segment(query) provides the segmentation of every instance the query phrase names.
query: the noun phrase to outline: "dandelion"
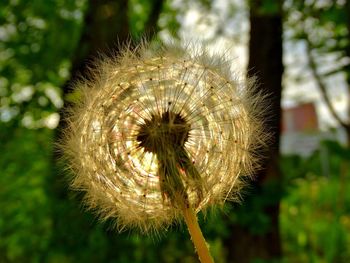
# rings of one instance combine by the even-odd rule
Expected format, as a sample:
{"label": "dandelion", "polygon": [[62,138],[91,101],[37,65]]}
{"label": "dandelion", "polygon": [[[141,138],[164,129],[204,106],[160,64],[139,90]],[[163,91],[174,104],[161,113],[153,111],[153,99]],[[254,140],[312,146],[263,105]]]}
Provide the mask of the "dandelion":
{"label": "dandelion", "polygon": [[102,219],[115,218],[119,229],[127,227],[137,227],[143,232],[158,230],[184,218],[202,262],[212,262],[211,258],[197,222],[196,213],[213,204],[222,204],[227,198],[236,199],[242,186],[243,176],[251,175],[256,167],[257,151],[265,140],[265,136],[261,128],[258,109],[260,98],[252,95],[252,81],[244,81],[232,75],[229,62],[222,57],[217,58],[204,51],[195,51],[190,55],[188,50],[179,48],[165,48],[157,52],[150,52],[145,46],[133,51],[126,51],[116,59],[104,59],[98,66],[92,81],[82,80],[75,85],[81,95],[80,102],[72,108],[63,148],[75,176],[72,182],[72,187],[85,192],[85,202],[88,207],[96,211]]}

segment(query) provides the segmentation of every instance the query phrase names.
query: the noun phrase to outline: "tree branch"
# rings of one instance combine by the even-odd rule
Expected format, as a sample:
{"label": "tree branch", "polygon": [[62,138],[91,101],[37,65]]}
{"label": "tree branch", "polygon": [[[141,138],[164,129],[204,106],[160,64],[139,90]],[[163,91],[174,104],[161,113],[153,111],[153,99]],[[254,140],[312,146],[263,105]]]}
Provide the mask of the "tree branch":
{"label": "tree branch", "polygon": [[349,127],[349,124],[343,121],[335,110],[335,109],[331,101],[327,92],[326,85],[317,71],[317,66],[315,60],[312,55],[311,52],[312,50],[310,40],[309,41],[307,34],[305,38],[306,44],[306,55],[308,62],[308,66],[310,67],[312,75],[314,78],[320,91],[321,91],[322,98],[323,98],[331,114],[339,123],[342,126],[346,129]]}

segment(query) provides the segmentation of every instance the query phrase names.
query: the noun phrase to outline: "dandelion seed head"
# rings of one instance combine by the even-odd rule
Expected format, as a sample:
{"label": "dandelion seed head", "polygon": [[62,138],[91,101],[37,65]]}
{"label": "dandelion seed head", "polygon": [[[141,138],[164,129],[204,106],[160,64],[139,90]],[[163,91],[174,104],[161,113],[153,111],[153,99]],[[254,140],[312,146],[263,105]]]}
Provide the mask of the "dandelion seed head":
{"label": "dandelion seed head", "polygon": [[210,56],[203,50],[191,55],[184,49],[165,48],[157,52],[149,52],[145,46],[136,51],[127,51],[116,59],[102,59],[92,81],[83,80],[76,83],[76,87],[82,95],[79,103],[72,107],[63,147],[74,174],[71,187],[85,192],[85,201],[88,207],[96,211],[102,219],[115,218],[119,228],[136,226],[145,232],[168,226],[180,218],[181,210],[179,204],[185,199],[197,212],[211,205],[222,202],[229,198],[236,198],[242,184],[242,177],[251,175],[257,165],[257,151],[266,140],[259,117],[260,96],[253,96],[253,81],[240,79],[231,73],[227,59]]}

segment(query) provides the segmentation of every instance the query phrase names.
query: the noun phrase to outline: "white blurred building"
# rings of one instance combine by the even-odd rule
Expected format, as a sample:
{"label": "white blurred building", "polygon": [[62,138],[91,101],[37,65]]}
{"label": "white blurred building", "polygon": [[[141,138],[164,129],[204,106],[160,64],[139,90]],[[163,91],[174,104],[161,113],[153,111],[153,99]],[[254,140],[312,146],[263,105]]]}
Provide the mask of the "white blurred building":
{"label": "white blurred building", "polygon": [[314,103],[310,102],[297,105],[297,106],[286,108],[282,110],[282,119],[280,152],[285,155],[290,154],[297,154],[306,157],[312,154],[312,152],[318,149],[321,141],[327,139],[337,140],[341,143],[346,143],[346,136],[345,131],[340,128],[335,129],[332,131],[321,131],[319,128],[319,122]]}

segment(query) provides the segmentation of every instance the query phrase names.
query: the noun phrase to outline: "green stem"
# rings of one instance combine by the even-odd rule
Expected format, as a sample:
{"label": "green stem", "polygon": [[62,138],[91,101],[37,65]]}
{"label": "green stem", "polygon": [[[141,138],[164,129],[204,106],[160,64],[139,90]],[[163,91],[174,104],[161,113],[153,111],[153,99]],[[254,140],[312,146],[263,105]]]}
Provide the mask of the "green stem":
{"label": "green stem", "polygon": [[[196,182],[200,181],[200,175],[190,160],[183,146],[177,147],[170,146],[166,147],[162,147],[163,145],[159,144],[156,150],[159,163],[158,172],[160,180],[160,187],[163,198],[168,197],[174,207],[182,209],[183,215],[189,231],[191,238],[201,262],[202,263],[214,263],[214,262],[210,254],[208,246],[204,238],[198,223],[197,217],[189,201],[188,195],[181,178],[180,168],[184,170],[187,177]],[[198,199],[202,199],[202,190],[199,186],[197,190]]]}
{"label": "green stem", "polygon": [[195,247],[201,263],[214,263],[214,262],[209,251],[209,249],[204,237],[201,231],[200,227],[198,223],[197,217],[192,207],[188,205],[189,206],[184,206],[183,211],[183,215],[189,231],[193,243]]}

